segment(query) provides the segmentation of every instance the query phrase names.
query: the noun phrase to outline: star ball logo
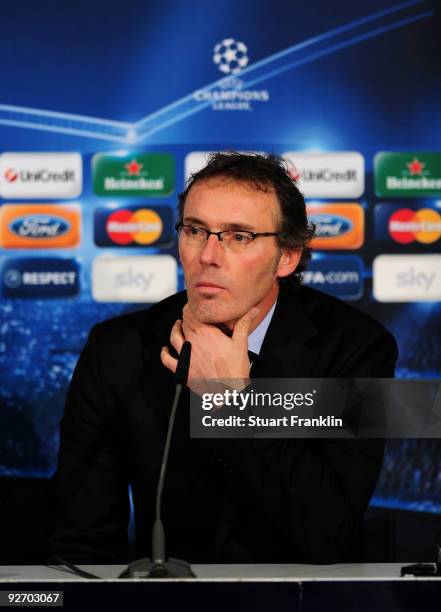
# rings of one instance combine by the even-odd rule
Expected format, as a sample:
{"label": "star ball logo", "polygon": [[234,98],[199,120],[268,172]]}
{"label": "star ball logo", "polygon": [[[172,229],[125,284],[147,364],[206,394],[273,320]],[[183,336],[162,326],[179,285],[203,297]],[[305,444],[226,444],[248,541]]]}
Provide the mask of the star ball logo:
{"label": "star ball logo", "polygon": [[214,50],[213,61],[218,67],[220,71],[226,74],[237,74],[248,64],[249,60],[247,54],[247,46],[243,43],[232,38],[228,38],[215,45]]}
{"label": "star ball logo", "polygon": [[374,157],[375,191],[379,197],[408,197],[441,196],[441,153],[406,153],[380,152]]}
{"label": "star ball logo", "polygon": [[249,65],[248,47],[244,42],[228,37],[215,44],[213,51],[213,63],[226,77],[206,88],[198,90],[193,93],[193,98],[196,102],[209,103],[214,111],[253,111],[253,103],[268,102],[270,98],[269,91],[265,89],[259,90],[246,89],[246,84],[240,77],[241,72]]}

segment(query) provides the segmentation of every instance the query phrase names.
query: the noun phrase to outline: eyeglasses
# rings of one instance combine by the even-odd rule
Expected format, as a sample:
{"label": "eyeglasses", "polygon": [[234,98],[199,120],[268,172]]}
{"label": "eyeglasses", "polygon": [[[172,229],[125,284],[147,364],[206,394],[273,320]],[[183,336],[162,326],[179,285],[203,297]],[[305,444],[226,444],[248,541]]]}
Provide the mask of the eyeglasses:
{"label": "eyeglasses", "polygon": [[210,235],[215,235],[226,251],[236,252],[240,252],[244,250],[258,237],[277,236],[279,233],[269,232],[260,232],[260,233],[243,230],[226,230],[218,232],[213,232],[200,227],[189,225],[177,224],[175,227],[179,237],[182,237],[186,244],[197,247],[202,247],[205,242],[209,239]]}

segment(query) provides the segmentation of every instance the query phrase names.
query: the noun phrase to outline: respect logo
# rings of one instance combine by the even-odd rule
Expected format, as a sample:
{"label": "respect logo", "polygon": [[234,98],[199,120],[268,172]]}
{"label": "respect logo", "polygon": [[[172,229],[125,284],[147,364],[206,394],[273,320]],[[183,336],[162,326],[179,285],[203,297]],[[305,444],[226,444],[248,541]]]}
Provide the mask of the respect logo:
{"label": "respect logo", "polygon": [[173,213],[170,207],[162,206],[147,208],[140,206],[131,206],[127,207],[102,207],[95,210],[94,217],[94,224],[95,244],[102,247],[134,247],[173,244],[172,227]]}
{"label": "respect logo", "polygon": [[436,210],[429,208],[422,208],[416,211],[408,208],[403,208],[393,212],[388,221],[388,231],[391,238],[396,242],[403,244],[410,244],[414,242],[418,242],[424,244],[431,244],[439,240],[441,236],[441,216]]}

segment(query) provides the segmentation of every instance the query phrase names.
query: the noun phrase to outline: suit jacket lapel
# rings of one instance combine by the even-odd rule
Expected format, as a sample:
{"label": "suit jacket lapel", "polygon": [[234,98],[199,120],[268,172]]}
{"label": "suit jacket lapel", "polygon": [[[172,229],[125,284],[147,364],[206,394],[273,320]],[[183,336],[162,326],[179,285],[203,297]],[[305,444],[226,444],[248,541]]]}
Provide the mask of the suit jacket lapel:
{"label": "suit jacket lapel", "polygon": [[186,293],[182,292],[178,295],[176,300],[155,320],[149,323],[143,334],[143,359],[144,363],[143,372],[139,381],[139,386],[148,410],[152,411],[156,416],[163,430],[166,430],[175,388],[174,374],[162,365],[160,358],[160,351],[162,346],[170,346],[170,330],[177,319],[182,317],[182,310],[187,300]]}
{"label": "suit jacket lapel", "polygon": [[306,344],[318,333],[314,324],[302,306],[302,296],[301,287],[286,287],[282,285],[280,290],[276,308],[262,345],[258,362],[253,370],[253,378],[295,378],[308,377],[319,355],[318,351]]}

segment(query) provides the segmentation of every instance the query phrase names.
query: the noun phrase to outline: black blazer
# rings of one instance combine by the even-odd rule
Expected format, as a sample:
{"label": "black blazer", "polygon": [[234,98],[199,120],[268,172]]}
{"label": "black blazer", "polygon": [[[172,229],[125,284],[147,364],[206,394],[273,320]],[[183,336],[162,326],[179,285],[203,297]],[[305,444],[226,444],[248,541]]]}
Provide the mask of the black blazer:
{"label": "black blazer", "polygon": [[[351,559],[353,541],[376,484],[383,457],[383,441],[348,439],[201,440],[189,438],[188,398],[184,395],[178,410],[162,503],[168,555],[196,563],[290,563],[301,562],[325,563]],[[94,326],[74,372],[61,425],[61,441],[58,467],[53,484],[57,521],[52,540],[52,551],[72,562],[124,563],[128,557],[127,527],[129,516],[128,484],[131,483],[136,531],[136,557],[149,556],[156,487],[174,388],[173,375],[162,366],[159,356],[161,347],[169,343],[169,332],[187,300],[183,291],[145,310],[125,315]],[[336,299],[306,287],[282,287],[254,375],[272,377],[393,377],[397,353],[395,340],[378,322]]]}

